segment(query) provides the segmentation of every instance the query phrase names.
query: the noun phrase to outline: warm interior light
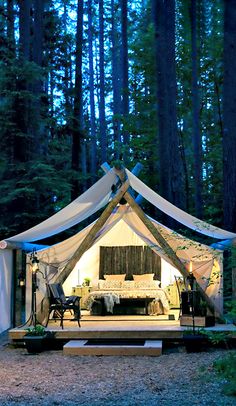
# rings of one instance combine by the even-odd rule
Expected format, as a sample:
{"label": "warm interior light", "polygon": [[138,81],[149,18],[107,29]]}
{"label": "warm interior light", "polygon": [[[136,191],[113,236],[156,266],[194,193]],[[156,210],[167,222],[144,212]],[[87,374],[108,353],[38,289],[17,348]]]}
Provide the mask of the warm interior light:
{"label": "warm interior light", "polygon": [[25,278],[23,273],[22,271],[19,275],[18,280],[18,286],[23,287],[25,286]]}
{"label": "warm interior light", "polygon": [[39,261],[37,257],[37,254],[35,250],[33,250],[33,252],[31,256],[31,261],[32,273],[35,274],[38,270],[39,272],[39,266],[38,268]]}
{"label": "warm interior light", "polygon": [[189,273],[192,273],[192,261],[190,259],[189,268]]}
{"label": "warm interior light", "polygon": [[39,263],[33,260],[32,263],[32,272],[35,273],[39,270],[38,264]]}

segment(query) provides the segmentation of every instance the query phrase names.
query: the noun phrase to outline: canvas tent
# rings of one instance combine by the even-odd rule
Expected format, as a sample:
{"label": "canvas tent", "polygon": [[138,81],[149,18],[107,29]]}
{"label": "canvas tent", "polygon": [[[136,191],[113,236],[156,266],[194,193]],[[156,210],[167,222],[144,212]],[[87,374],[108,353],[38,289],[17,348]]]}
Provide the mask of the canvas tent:
{"label": "canvas tent", "polygon": [[[91,240],[86,250],[79,253],[81,258],[80,265],[84,261],[86,256],[93,257],[92,252],[99,246],[99,242],[109,234],[113,231],[113,239],[116,225],[128,227],[143,244],[147,244],[161,256],[164,260],[173,265],[169,255],[157,242],[150,230],[141,220],[135,211],[128,205],[123,208],[117,204],[128,188],[130,186],[153,204],[180,222],[195,230],[219,239],[234,239],[236,235],[207,224],[191,216],[167,202],[143,183],[130,171],[126,170],[127,180],[118,190],[117,194],[112,200],[114,207],[109,204],[99,219],[68,240],[38,252],[40,264],[52,280],[57,280],[71,261],[76,251],[83,246],[85,240]],[[0,332],[10,327],[11,287],[12,274],[11,253],[9,247],[19,246],[23,244],[40,240],[63,231],[89,217],[108,203],[112,196],[113,185],[117,183],[117,172],[113,168],[82,195],[69,205],[45,221],[27,231],[10,238],[0,244],[3,249],[0,256],[1,270],[1,279],[5,285],[1,284],[1,305],[7,315],[4,322],[0,321]],[[222,252],[197,244],[180,236],[150,218],[149,222],[172,248],[181,264],[186,265],[191,259],[194,263],[193,271],[201,287],[212,298],[216,308],[220,311],[222,307],[221,291],[222,277],[215,281],[211,278],[222,270]],[[91,232],[99,225],[95,235],[91,238]],[[210,277],[213,282],[207,288],[206,284]],[[110,216],[104,215],[107,210],[110,206]],[[84,251],[92,250],[89,254]],[[42,298],[44,293],[42,288]]]}
{"label": "canvas tent", "polygon": [[[170,269],[179,274],[168,256],[157,243],[133,210],[127,205],[125,206],[118,206],[109,218],[97,236],[94,244],[83,255],[65,281],[64,286],[66,293],[71,294],[71,287],[83,281],[84,277],[90,277],[92,281],[93,287],[97,284],[99,276],[99,246],[124,246],[128,245],[143,246],[149,246],[162,260],[162,284],[163,288],[167,284],[166,279],[171,278]],[[152,219],[153,224],[163,234],[170,244],[175,250],[182,262],[188,265],[191,259],[193,266],[193,271],[199,283],[213,300],[217,309],[222,312],[222,278],[217,278],[214,283],[207,286],[209,278],[214,279],[213,274],[222,275],[222,253],[205,245],[197,243],[182,236],[165,227]],[[60,243],[48,248],[38,251],[38,258],[41,272],[52,282],[57,280],[65,265],[73,255],[76,249],[91,229],[91,225],[74,236]],[[41,300],[45,294],[45,281],[40,277],[40,284]]]}

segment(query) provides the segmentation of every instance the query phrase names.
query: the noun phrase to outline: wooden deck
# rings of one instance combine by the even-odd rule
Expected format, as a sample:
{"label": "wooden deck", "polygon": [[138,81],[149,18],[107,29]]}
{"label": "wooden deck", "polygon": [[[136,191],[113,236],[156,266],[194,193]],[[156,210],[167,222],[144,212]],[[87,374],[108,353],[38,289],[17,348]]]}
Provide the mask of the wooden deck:
{"label": "wooden deck", "polygon": [[[188,328],[183,326],[181,328],[179,320],[169,320],[167,316],[90,316],[84,312],[81,321],[81,327],[80,329],[76,321],[64,320],[64,329],[61,329],[58,321],[50,321],[47,330],[53,334],[53,338],[60,340],[89,339],[93,338],[98,339],[122,339],[171,340],[177,339],[178,340],[183,338],[183,332]],[[206,330],[220,331],[228,332],[236,338],[236,326],[229,324],[218,324],[213,327],[206,328]],[[9,337],[11,341],[15,342],[23,339],[27,326],[16,328],[9,330]],[[176,312],[175,317],[178,318],[178,312]]]}

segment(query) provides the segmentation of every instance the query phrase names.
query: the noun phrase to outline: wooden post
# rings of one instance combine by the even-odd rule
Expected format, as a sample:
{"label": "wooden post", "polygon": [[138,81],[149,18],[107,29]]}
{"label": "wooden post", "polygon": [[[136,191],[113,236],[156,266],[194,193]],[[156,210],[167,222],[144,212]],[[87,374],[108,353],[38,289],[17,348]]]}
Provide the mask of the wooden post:
{"label": "wooden post", "polygon": [[[138,162],[132,170],[132,174],[133,174],[136,176],[138,176],[139,172],[143,169],[143,165],[139,163]],[[117,169],[116,167],[114,168],[117,175],[121,180],[126,178],[126,175],[123,167],[121,170],[120,168]],[[106,162],[102,164],[101,167],[105,173],[108,173],[111,169],[110,165]],[[138,194],[138,195],[135,200],[138,204],[141,204],[144,199],[141,194]],[[131,194],[132,196],[132,190],[130,186],[129,191]],[[119,175],[122,174],[121,176]]]}
{"label": "wooden post", "polygon": [[82,255],[92,246],[95,240],[97,234],[105,223],[129,187],[129,183],[127,180],[120,188],[112,200],[108,205],[99,218],[93,226],[87,235],[73,255],[65,267],[57,278],[55,282],[63,283],[69,275]]}
{"label": "wooden post", "polygon": [[25,242],[18,242],[14,241],[14,242],[6,240],[2,240],[1,242],[0,240],[0,250],[8,249],[17,250],[22,250],[26,252],[31,252],[34,250],[39,250],[44,248],[48,248],[48,245],[37,244]]}
{"label": "wooden post", "polygon": [[236,300],[236,244],[233,240],[231,251],[232,261],[232,299],[235,300]]}
{"label": "wooden post", "polygon": [[1,242],[0,240],[0,249],[4,250],[5,249],[13,249],[11,250],[23,249],[23,243],[21,242],[10,242],[6,240],[2,240]]}
{"label": "wooden post", "polygon": [[[185,277],[190,276],[187,270],[176,254],[168,243],[148,218],[129,193],[129,192],[124,193],[124,197],[131,207],[151,233],[160,246],[171,260],[174,265],[181,273]],[[216,312],[214,305],[210,298],[206,294],[199,284],[198,285],[199,291],[201,295],[207,303],[210,310],[213,314]]]}
{"label": "wooden post", "polygon": [[14,271],[14,281],[15,285],[14,289],[15,293],[15,313],[14,317],[16,326],[21,325],[22,321],[22,287],[19,286],[19,277],[22,272],[23,272],[22,261],[22,250],[15,250],[14,253],[15,257],[14,264],[15,262]]}

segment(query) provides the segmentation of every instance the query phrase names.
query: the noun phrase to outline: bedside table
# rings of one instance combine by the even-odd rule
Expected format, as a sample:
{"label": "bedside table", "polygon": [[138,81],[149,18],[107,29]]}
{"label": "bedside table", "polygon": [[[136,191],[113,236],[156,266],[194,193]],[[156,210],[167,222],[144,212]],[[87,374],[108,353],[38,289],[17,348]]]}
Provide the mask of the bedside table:
{"label": "bedside table", "polygon": [[92,287],[90,286],[77,286],[72,288],[72,295],[76,295],[81,297],[80,304],[80,306],[82,310],[86,309],[85,303],[85,300],[92,289]]}
{"label": "bedside table", "polygon": [[170,298],[170,307],[177,307],[177,309],[180,305],[178,292],[176,284],[174,284],[166,287],[167,292]]}

